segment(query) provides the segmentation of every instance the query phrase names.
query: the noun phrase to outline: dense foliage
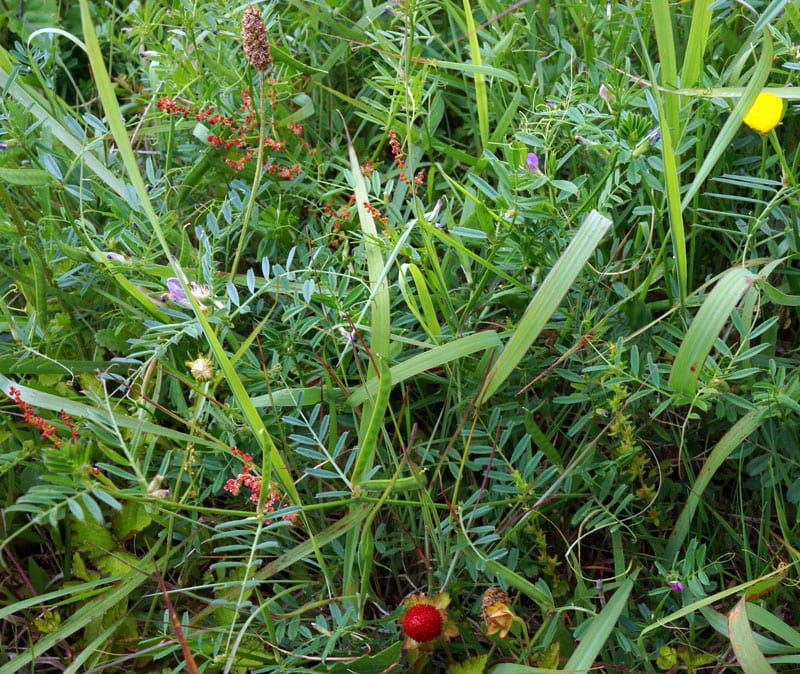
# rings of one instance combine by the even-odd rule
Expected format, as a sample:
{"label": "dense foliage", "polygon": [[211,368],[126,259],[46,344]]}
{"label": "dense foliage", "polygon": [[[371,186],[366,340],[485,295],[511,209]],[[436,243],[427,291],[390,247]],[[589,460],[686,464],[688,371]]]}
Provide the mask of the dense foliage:
{"label": "dense foliage", "polygon": [[798,589],[800,474],[798,323],[800,206],[796,73],[800,68],[800,10],[785,0],[743,2],[418,0],[235,3],[209,0],[116,3],[5,0],[0,12],[0,671],[383,672],[520,673],[551,670],[770,672],[800,669]]}

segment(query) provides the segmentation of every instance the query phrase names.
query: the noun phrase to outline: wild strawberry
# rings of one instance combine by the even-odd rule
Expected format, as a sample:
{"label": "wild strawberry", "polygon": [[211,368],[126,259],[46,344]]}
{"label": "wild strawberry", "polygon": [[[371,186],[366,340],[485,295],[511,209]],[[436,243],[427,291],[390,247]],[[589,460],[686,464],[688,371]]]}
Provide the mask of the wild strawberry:
{"label": "wild strawberry", "polygon": [[443,626],[443,619],[440,611],[435,606],[424,604],[417,604],[410,607],[402,618],[401,623],[402,629],[406,636],[420,643],[431,641],[440,636]]}

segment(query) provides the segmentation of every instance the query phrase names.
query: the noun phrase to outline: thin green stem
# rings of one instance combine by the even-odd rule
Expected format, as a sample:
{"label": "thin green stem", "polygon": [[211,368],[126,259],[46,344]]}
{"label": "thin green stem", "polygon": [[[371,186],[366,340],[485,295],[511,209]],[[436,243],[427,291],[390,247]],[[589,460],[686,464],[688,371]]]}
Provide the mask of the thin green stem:
{"label": "thin green stem", "polygon": [[255,164],[253,181],[244,217],[242,223],[242,227],[233,262],[230,272],[229,280],[232,282],[238,268],[245,242],[248,228],[254,207],[262,173],[263,167],[265,132],[266,121],[265,116],[265,102],[264,83],[265,79],[263,71],[259,75],[259,91],[260,95],[259,112],[259,134],[257,155]]}

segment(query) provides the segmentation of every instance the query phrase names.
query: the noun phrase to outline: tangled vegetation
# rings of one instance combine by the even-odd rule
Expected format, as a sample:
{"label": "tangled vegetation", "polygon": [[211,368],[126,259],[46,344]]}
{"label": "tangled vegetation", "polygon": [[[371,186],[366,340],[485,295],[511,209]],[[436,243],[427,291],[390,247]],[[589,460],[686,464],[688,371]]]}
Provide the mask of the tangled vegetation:
{"label": "tangled vegetation", "polygon": [[800,64],[800,9],[786,0],[651,2],[448,0],[232,2],[0,0],[0,672],[265,672],[511,674],[561,671],[761,673],[799,671],[800,339],[800,194],[796,79]]}

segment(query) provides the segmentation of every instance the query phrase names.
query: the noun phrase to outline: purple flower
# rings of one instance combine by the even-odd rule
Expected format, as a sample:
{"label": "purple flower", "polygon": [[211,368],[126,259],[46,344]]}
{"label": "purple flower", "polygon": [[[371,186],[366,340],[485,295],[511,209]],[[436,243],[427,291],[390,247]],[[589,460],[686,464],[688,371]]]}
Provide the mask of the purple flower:
{"label": "purple flower", "polygon": [[539,163],[539,159],[536,153],[532,152],[527,154],[525,164],[526,168],[533,174],[540,173]]}
{"label": "purple flower", "polygon": [[670,588],[673,592],[681,592],[684,590],[684,586],[682,584],[679,580],[672,580],[667,583]]}
{"label": "purple flower", "polygon": [[606,86],[605,84],[601,84],[598,93],[601,99],[603,99],[606,103],[610,103],[613,101],[614,97],[610,90]]}
{"label": "purple flower", "polygon": [[650,130],[645,139],[645,141],[652,144],[656,143],[660,140],[661,136],[659,127],[655,127]]}
{"label": "purple flower", "polygon": [[172,277],[167,279],[166,284],[170,300],[185,306],[191,306],[191,305],[179,279],[174,277]]}
{"label": "purple flower", "polygon": [[[162,296],[162,301],[172,301],[181,306],[187,308],[191,308],[191,303],[183,288],[179,279],[174,277],[167,278],[166,284],[168,292]],[[205,311],[206,307],[203,302],[211,298],[211,291],[208,285],[204,284],[199,284],[192,280],[189,285],[191,295],[200,304],[200,308]],[[217,309],[221,308],[225,305],[218,301],[212,302]]]}

